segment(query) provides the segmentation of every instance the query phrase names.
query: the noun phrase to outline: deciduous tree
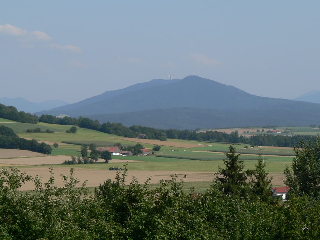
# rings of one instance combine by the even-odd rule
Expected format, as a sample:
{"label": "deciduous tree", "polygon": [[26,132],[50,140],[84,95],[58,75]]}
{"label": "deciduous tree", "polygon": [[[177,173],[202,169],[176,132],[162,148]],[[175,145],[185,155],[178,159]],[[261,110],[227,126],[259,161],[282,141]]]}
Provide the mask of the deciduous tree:
{"label": "deciduous tree", "polygon": [[112,159],[112,156],[110,152],[106,150],[107,151],[104,151],[100,154],[101,158],[105,160],[106,163],[110,162],[108,161]]}
{"label": "deciduous tree", "polygon": [[293,160],[291,170],[288,166],[284,172],[286,176],[285,184],[290,187],[290,192],[299,195],[308,195],[316,198],[320,196],[320,139],[318,136],[315,143],[312,143],[310,139],[308,142],[302,141],[294,148],[295,153],[295,157]]}

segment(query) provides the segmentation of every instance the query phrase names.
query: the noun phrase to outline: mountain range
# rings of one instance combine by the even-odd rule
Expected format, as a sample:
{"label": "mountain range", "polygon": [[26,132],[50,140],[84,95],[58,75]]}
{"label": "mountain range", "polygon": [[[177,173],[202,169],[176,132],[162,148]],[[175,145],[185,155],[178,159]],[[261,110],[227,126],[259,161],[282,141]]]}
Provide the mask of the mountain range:
{"label": "mountain range", "polygon": [[312,91],[304,94],[294,99],[295,100],[299,101],[303,101],[307,102],[316,103],[320,104],[320,91],[316,90],[314,91]]}
{"label": "mountain range", "polygon": [[275,125],[290,126],[303,126],[318,123],[320,116],[320,104],[309,103],[298,101],[274,98],[262,97],[250,94],[235,87],[226,85],[215,81],[195,76],[189,76],[183,79],[168,80],[158,79],[143,83],[136,84],[123,89],[112,91],[108,91],[100,95],[86,99],[80,102],[56,108],[51,110],[38,113],[39,114],[49,114],[53,115],[66,114],[75,117],[81,116],[86,117],[103,122],[120,122],[126,125],[140,125],[158,128],[192,129],[199,128],[213,128],[249,126]]}
{"label": "mountain range", "polygon": [[49,110],[55,108],[65,105],[69,104],[68,103],[61,100],[50,100],[37,103],[35,102],[31,102],[23,98],[10,98],[2,97],[4,98],[0,98],[0,103],[7,106],[12,106],[16,107],[18,111],[22,111],[30,113],[34,113],[45,110]]}

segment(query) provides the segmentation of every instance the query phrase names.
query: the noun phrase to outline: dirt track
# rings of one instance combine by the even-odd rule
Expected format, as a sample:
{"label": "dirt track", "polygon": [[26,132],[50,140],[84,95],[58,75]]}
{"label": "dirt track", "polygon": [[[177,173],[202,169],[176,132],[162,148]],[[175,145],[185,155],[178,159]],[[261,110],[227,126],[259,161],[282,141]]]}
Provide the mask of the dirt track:
{"label": "dirt track", "polygon": [[27,157],[40,156],[44,156],[43,154],[35,152],[32,152],[27,150],[9,149],[0,149],[0,159],[6,158],[10,158]]}

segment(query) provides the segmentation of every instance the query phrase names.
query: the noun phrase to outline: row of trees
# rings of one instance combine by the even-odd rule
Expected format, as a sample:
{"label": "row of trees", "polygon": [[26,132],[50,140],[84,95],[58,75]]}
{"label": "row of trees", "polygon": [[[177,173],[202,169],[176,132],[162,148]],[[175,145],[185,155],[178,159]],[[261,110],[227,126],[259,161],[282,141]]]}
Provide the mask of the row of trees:
{"label": "row of trees", "polygon": [[112,159],[112,154],[108,151],[107,150],[102,152],[98,151],[96,145],[92,143],[89,146],[85,144],[81,146],[81,155],[83,159],[88,159],[88,147],[90,151],[90,159],[97,162],[99,157],[105,160],[106,164],[107,163]]}
{"label": "row of trees", "polygon": [[20,138],[16,135],[12,129],[4,126],[0,126],[0,148],[11,149],[15,149],[28,150],[45,154],[51,154],[52,149],[50,145],[43,143],[39,143],[35,140],[29,140],[21,138]]}
{"label": "row of trees", "polygon": [[44,130],[46,131],[41,131],[41,129],[39,128],[35,128],[33,129],[27,129],[26,132],[29,133],[53,133],[55,132],[49,129]]}
{"label": "row of trees", "polygon": [[10,106],[6,106],[2,104],[0,104],[0,118],[3,118],[19,122],[26,123],[31,123],[35,124],[39,121],[38,117],[29,113],[25,113],[24,111],[20,111],[20,112],[14,107]]}

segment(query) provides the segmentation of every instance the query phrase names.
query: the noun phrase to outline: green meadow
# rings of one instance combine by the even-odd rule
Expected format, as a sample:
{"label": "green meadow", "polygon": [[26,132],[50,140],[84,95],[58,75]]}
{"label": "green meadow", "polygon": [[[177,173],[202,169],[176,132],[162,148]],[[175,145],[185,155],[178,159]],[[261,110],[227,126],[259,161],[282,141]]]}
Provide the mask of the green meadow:
{"label": "green meadow", "polygon": [[[153,155],[145,156],[113,156],[114,159],[118,159],[124,161],[119,163],[113,163],[112,160],[108,164],[104,163],[68,165],[55,165],[54,168],[65,168],[107,170],[111,167],[122,167],[127,164],[128,171],[132,170],[145,171],[179,171],[202,172],[217,172],[219,168],[224,166],[223,160],[226,159],[225,153],[228,152],[230,144],[224,143],[215,143],[167,139],[173,143],[181,143],[192,144],[196,147],[190,148],[162,146],[160,150]],[[111,146],[117,143],[121,143],[124,146],[137,144],[121,137],[92,130],[77,127],[77,133],[65,133],[71,126],[40,123],[36,124],[26,124],[9,121],[1,124],[12,128],[20,137],[49,142],[52,146],[56,141],[60,146],[57,148],[53,148],[52,155],[81,156],[80,152],[81,144],[87,144],[94,143],[98,146]],[[284,169],[291,164],[294,154],[293,149],[272,147],[268,148],[252,147],[244,144],[236,144],[234,146],[240,154],[240,159],[244,161],[245,169],[254,169],[260,156],[266,161],[266,170],[273,173],[283,173]],[[191,187],[195,187],[198,192],[208,188],[211,182],[200,182],[198,183],[186,183],[186,188]],[[33,129],[38,127],[44,131],[48,128],[56,133],[26,133],[26,129]],[[144,147],[152,149],[154,145],[143,143]],[[128,162],[125,160],[136,160],[137,162]],[[0,123],[5,121],[0,119]]]}

